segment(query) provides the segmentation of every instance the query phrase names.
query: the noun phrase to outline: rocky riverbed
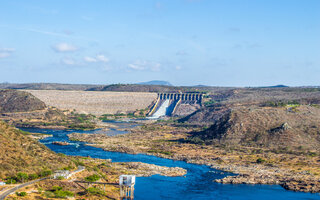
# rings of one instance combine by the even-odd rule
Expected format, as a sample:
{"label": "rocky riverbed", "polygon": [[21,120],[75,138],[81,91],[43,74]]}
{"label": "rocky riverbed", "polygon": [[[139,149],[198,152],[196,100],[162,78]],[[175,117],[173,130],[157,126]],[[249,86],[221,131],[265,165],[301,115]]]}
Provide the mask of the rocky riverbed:
{"label": "rocky riverbed", "polygon": [[178,176],[182,176],[186,174],[187,170],[184,169],[179,167],[169,167],[161,166],[139,162],[125,162],[121,163],[112,164],[115,169],[125,169],[127,170],[129,174],[133,174],[137,176],[142,176],[144,177],[153,175],[158,174],[164,176],[172,176],[170,177]]}

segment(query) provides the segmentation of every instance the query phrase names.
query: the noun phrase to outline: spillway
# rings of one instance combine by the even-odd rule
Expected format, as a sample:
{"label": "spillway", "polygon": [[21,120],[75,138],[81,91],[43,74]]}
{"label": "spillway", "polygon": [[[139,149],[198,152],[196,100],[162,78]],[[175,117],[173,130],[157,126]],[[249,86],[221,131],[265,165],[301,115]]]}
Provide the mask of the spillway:
{"label": "spillway", "polygon": [[157,111],[150,117],[148,118],[155,119],[156,119],[166,115],[167,114],[167,110],[170,104],[170,100],[168,99],[166,99],[161,105]]}

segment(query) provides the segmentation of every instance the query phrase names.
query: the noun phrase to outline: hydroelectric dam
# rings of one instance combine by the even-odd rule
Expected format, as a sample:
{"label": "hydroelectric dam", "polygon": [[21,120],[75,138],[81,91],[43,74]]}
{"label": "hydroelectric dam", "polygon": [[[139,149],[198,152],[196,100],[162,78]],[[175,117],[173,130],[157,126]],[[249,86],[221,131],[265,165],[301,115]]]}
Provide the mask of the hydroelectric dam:
{"label": "hydroelectric dam", "polygon": [[201,106],[203,95],[202,93],[158,93],[158,95],[157,99],[155,103],[148,114],[149,118],[155,118],[153,119],[159,118],[163,116],[173,116],[175,113],[180,104],[197,104]]}

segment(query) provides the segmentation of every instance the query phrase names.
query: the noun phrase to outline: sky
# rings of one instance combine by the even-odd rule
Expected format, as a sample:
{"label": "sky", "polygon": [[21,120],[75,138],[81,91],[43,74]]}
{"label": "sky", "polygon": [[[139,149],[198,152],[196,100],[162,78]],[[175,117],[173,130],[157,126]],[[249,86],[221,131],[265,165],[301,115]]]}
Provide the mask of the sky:
{"label": "sky", "polygon": [[135,83],[153,80],[164,80],[176,85],[246,86],[264,86],[282,84],[292,86],[320,85],[320,0],[53,0],[0,0],[0,82],[21,83],[39,82],[89,84]]}

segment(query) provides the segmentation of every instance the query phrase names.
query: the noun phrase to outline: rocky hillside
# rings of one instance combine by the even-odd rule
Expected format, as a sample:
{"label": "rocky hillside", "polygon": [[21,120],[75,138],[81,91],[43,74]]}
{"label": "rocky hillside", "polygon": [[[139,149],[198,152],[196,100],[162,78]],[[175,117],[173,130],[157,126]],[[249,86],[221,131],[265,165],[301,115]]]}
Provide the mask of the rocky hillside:
{"label": "rocky hillside", "polygon": [[189,141],[196,142],[219,145],[259,147],[273,149],[283,149],[287,151],[320,151],[320,88],[248,88],[246,89],[234,89],[217,92],[209,95],[213,103],[209,106],[205,106],[190,115],[179,120],[179,122],[183,122],[204,127],[202,131],[195,133],[189,138]]}
{"label": "rocky hillside", "polygon": [[278,107],[262,107],[252,105],[254,106],[240,106],[227,109],[224,107],[210,108],[211,111],[202,111],[190,116],[188,120],[191,120],[199,115],[198,121],[204,119],[204,121],[210,119],[211,123],[210,127],[203,131],[195,133],[192,137],[191,141],[202,141],[211,144],[219,144],[233,146],[237,145],[257,147],[266,147],[270,149],[299,150],[320,151],[320,108],[317,106],[305,105],[301,105]]}
{"label": "rocky hillside", "polygon": [[38,110],[42,110],[46,107],[45,103],[41,101],[37,98],[35,97],[31,94],[26,92],[14,90],[0,90],[0,113],[17,112],[25,112]]}
{"label": "rocky hillside", "polygon": [[39,99],[28,92],[16,90],[0,90],[0,119],[16,127],[27,127],[50,128],[56,128],[63,129],[67,128],[76,129],[91,129],[96,127],[94,120],[94,116],[90,115],[83,114],[79,114],[70,110],[62,110],[52,107],[47,107],[46,104]]}
{"label": "rocky hillside", "polygon": [[62,157],[56,154],[43,145],[37,141],[29,137],[28,134],[10,126],[2,121],[0,121],[0,179],[5,178],[9,176],[15,176],[18,172],[22,172],[30,174],[33,173],[38,173],[43,170],[53,169],[57,169],[65,167],[72,164],[66,157]]}

